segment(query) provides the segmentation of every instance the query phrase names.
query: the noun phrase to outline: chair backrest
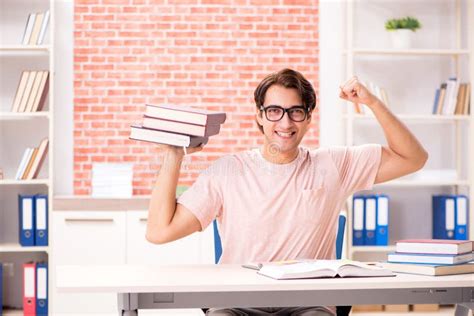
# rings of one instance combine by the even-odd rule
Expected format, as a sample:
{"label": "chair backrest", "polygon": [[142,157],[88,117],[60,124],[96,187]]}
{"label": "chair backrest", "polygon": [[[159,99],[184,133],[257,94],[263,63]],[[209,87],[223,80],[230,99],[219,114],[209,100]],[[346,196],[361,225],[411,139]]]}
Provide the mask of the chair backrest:
{"label": "chair backrest", "polygon": [[[342,254],[344,241],[344,237],[346,221],[346,216],[345,212],[341,212],[338,219],[338,226],[336,238],[336,258],[341,260]],[[217,226],[216,220],[213,221],[214,240],[215,262],[217,264],[221,256],[222,252],[222,246]]]}

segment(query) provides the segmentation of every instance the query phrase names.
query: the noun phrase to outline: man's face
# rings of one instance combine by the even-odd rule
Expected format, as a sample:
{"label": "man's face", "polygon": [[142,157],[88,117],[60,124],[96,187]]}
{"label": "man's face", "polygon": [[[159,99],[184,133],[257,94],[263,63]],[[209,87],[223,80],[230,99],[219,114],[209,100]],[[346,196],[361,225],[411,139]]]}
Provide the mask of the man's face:
{"label": "man's face", "polygon": [[[290,119],[288,113],[284,114],[281,120],[273,122],[267,119],[264,112],[257,110],[257,122],[263,127],[265,138],[265,145],[270,146],[270,149],[276,152],[283,153],[287,153],[296,150],[306,132],[309,128],[311,120],[310,114],[301,122],[296,122]],[[292,88],[288,88],[278,85],[272,85],[267,91],[265,96],[264,107],[272,105],[280,106],[286,109],[296,106],[300,106],[303,104],[297,90]]]}

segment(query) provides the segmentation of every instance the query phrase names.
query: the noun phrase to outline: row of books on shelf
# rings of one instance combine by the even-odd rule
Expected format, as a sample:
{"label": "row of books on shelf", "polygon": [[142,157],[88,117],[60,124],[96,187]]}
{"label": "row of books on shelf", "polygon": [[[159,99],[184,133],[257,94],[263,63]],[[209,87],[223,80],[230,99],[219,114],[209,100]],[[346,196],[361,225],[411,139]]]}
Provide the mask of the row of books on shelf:
{"label": "row of books on shelf", "polygon": [[181,106],[153,105],[147,104],[143,118],[142,124],[135,124],[131,126],[130,139],[171,145],[182,147],[196,147],[207,143],[209,137],[219,133],[221,124],[225,123],[226,117],[226,113]]}
{"label": "row of books on shelf", "polygon": [[[44,262],[29,262],[23,264],[23,276],[22,281],[23,297],[22,301],[23,315],[33,316],[37,315],[48,316],[48,264]],[[4,307],[7,308],[10,306],[3,306],[3,266],[0,261],[0,315]],[[17,309],[17,306],[12,306],[11,309]]]}
{"label": "row of books on shelf", "polygon": [[467,273],[474,273],[474,264],[473,241],[464,241],[440,239],[414,239],[410,240],[401,240],[396,243],[396,252],[388,254],[387,262],[382,265],[393,271],[399,272],[434,275],[441,275]]}
{"label": "row of books on shelf", "polygon": [[353,225],[352,229],[353,243],[354,246],[384,246],[388,245],[389,239],[389,199],[388,195],[381,194],[377,195],[358,195],[353,197]]}
{"label": "row of books on shelf", "polygon": [[[384,246],[388,245],[389,239],[389,196],[381,194],[379,195],[357,195],[353,197],[352,215],[353,213],[352,242],[353,246]],[[432,195],[432,205],[433,223],[432,230],[433,238],[440,239],[468,240],[468,197],[465,195]]]}
{"label": "row of books on shelf", "polygon": [[16,173],[15,178],[17,180],[30,180],[36,178],[40,170],[44,160],[48,152],[49,140],[46,138],[41,141],[38,147],[31,148],[27,148],[24,153],[21,160]]}
{"label": "row of books on shelf", "polygon": [[49,91],[49,71],[45,70],[41,71],[26,70],[22,72],[14,98],[11,110],[13,112],[34,112],[41,111],[44,107],[45,102]]}
{"label": "row of books on shelf", "polygon": [[24,45],[42,45],[46,36],[47,29],[49,24],[50,15],[50,11],[49,10],[42,12],[32,13],[28,16],[23,36],[22,43]]}
{"label": "row of books on shelf", "polygon": [[39,246],[48,246],[48,195],[43,194],[29,195],[25,195],[19,194],[18,199],[19,227],[19,244],[24,247]]}
{"label": "row of books on shelf", "polygon": [[435,90],[435,98],[434,98],[432,114],[441,115],[467,115],[470,113],[471,83],[460,83],[457,78],[450,78],[447,82],[442,83],[439,88]]}

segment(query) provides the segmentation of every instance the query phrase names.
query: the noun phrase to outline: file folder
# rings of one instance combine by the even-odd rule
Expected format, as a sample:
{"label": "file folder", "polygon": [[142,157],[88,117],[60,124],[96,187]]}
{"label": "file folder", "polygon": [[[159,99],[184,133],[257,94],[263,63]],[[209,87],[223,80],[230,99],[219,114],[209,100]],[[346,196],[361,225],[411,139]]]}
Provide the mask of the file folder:
{"label": "file folder", "polygon": [[364,196],[354,196],[353,199],[353,246],[360,246],[365,244],[364,240],[365,238],[365,234],[364,229],[365,225],[364,221],[365,217],[364,212]]}
{"label": "file folder", "polygon": [[39,194],[35,196],[36,225],[35,226],[36,233],[35,234],[35,246],[48,246],[48,195],[39,195]]}
{"label": "file folder", "polygon": [[385,246],[389,244],[389,197],[386,195],[377,195],[377,213],[376,236],[376,245]]}
{"label": "file folder", "polygon": [[455,240],[468,240],[467,226],[468,218],[468,200],[467,196],[463,195],[457,195],[456,198],[455,217],[456,215],[455,230]]}
{"label": "file folder", "polygon": [[3,306],[3,285],[3,265],[0,261],[0,316],[2,316]]}
{"label": "file folder", "polygon": [[365,199],[365,240],[364,245],[376,245],[376,229],[377,201],[375,196],[367,196]]}
{"label": "file folder", "polygon": [[432,197],[433,215],[433,239],[454,239],[455,227],[455,197],[447,195],[436,195]]}
{"label": "file folder", "polygon": [[35,220],[34,199],[34,195],[19,195],[19,241],[22,246],[35,246],[35,231],[34,226]]}
{"label": "file folder", "polygon": [[36,315],[41,316],[48,316],[48,270],[47,263],[36,263],[36,281],[37,279],[36,286]]}
{"label": "file folder", "polygon": [[23,266],[23,316],[36,316],[36,294],[35,296],[36,289],[36,263],[24,263]]}

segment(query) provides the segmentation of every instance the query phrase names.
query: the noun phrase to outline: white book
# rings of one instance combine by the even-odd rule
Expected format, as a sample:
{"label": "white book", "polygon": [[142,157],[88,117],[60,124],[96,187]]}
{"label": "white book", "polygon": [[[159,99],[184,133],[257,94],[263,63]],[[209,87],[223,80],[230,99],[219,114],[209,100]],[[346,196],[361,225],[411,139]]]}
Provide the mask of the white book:
{"label": "white book", "polygon": [[34,148],[27,148],[24,153],[21,160],[15,176],[16,181],[17,180],[21,180],[23,173],[30,159],[33,152]]}
{"label": "white book", "polygon": [[35,13],[31,13],[28,17],[27,22],[24,33],[22,41],[23,46],[24,45],[28,45],[31,35],[33,27],[35,21],[36,15]]}
{"label": "white book", "polygon": [[447,83],[446,94],[443,105],[442,110],[442,114],[444,115],[448,115],[453,114],[452,109],[452,101],[457,79],[455,78],[450,78]]}
{"label": "white book", "polygon": [[455,255],[433,254],[418,253],[420,254],[408,253],[394,253],[388,254],[388,262],[399,263],[409,263],[432,264],[460,264],[469,262],[474,260],[474,255],[472,252],[470,253]]}
{"label": "white book", "polygon": [[[386,276],[394,276],[393,272],[379,266],[371,265],[356,261],[346,260],[299,260],[295,262],[269,263],[263,263],[257,273],[275,279],[299,279],[310,278],[333,277],[339,276],[342,277],[355,277]],[[252,268],[245,264],[244,267]]]}
{"label": "white book", "polygon": [[39,35],[38,40],[36,44],[38,45],[42,45],[45,37],[49,22],[50,12],[48,9],[45,13],[42,23],[41,28]]}

